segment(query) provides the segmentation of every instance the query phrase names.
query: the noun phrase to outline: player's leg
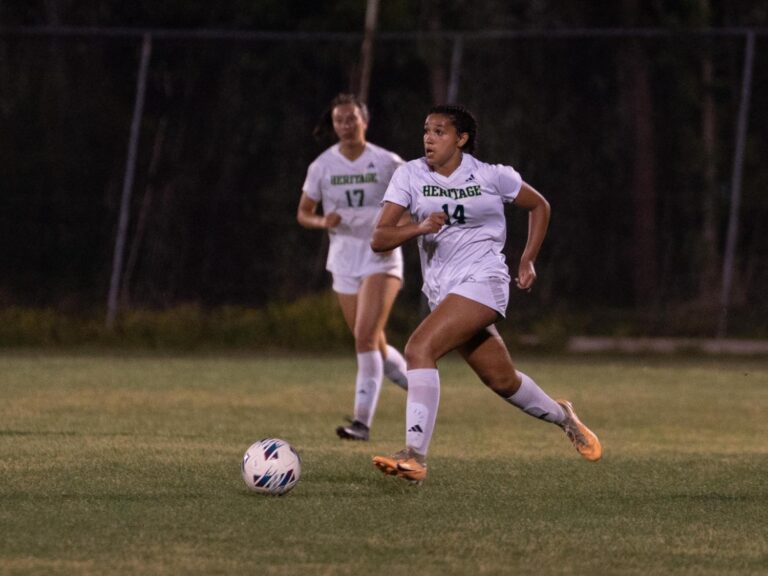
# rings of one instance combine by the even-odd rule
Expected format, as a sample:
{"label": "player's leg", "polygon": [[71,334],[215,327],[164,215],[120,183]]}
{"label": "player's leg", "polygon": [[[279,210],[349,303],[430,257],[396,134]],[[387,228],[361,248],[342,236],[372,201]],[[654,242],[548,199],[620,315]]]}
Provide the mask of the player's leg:
{"label": "player's leg", "polygon": [[395,276],[378,272],[363,279],[358,295],[357,315],[355,320],[354,335],[358,352],[377,348],[381,353],[384,364],[384,375],[403,389],[407,389],[406,361],[397,349],[387,343],[385,328],[395,300],[402,286],[402,280]]}
{"label": "player's leg", "polygon": [[498,319],[498,312],[480,303],[460,295],[450,293],[419,325],[413,332],[406,345],[405,353],[408,369],[429,369],[436,368],[436,362],[446,354],[469,341],[479,332]]}
{"label": "player's leg", "polygon": [[407,366],[405,358],[397,348],[387,343],[385,331],[382,331],[381,335],[379,348],[382,352],[384,360],[384,373],[387,378],[402,389],[407,390],[408,385],[407,380]]}
{"label": "player's leg", "polygon": [[364,278],[357,295],[358,303],[353,332],[355,337],[357,351],[379,350],[382,356],[386,356],[387,346],[384,330],[395,300],[403,282],[397,277],[385,274],[377,273]]}
{"label": "player's leg", "polygon": [[351,333],[354,334],[354,330],[357,307],[357,292],[349,294],[336,292],[337,299],[344,318],[345,322],[349,328]]}
{"label": "player's leg", "polygon": [[561,423],[565,416],[564,410],[555,400],[551,398],[529,377],[516,369],[505,345],[495,326],[491,325],[481,331],[459,348],[459,352],[480,378],[483,383],[496,393],[531,416],[554,423]]}
{"label": "player's leg", "polygon": [[339,435],[346,438],[367,439],[376,410],[380,394],[385,365],[381,344],[384,339],[384,327],[393,304],[401,285],[401,279],[383,274],[373,274],[362,279],[356,298],[353,330],[358,364],[358,372],[356,380],[356,388],[354,421],[350,427],[344,427],[339,431]]}
{"label": "player's leg", "polygon": [[511,404],[516,406],[531,416],[556,424],[562,428],[581,455],[586,459],[592,461],[599,459],[601,455],[601,445],[595,434],[580,422],[569,402],[554,400],[535,383],[528,375],[516,370],[503,340],[494,326],[489,326],[459,348],[459,352],[487,386]]}
{"label": "player's leg", "polygon": [[438,359],[470,339],[479,331],[496,320],[497,312],[486,306],[462,296],[449,294],[418,326],[407,343],[405,353],[408,364],[408,392],[406,418],[406,449],[391,457],[383,456],[374,457],[374,464],[384,473],[396,475],[412,481],[421,482],[426,476],[426,457],[434,429],[440,394],[440,382],[436,364]]}
{"label": "player's leg", "polygon": [[[375,345],[366,349],[359,344],[356,336],[356,347],[357,369],[355,384],[355,395],[353,420],[350,424],[337,427],[336,431],[340,438],[355,440],[367,440],[369,436],[369,429],[377,401],[383,375],[383,363],[381,355],[378,349]],[[343,316],[353,335],[357,336],[356,331],[357,315],[360,308],[359,293],[361,283],[359,279],[341,278],[334,276],[334,288]]]}

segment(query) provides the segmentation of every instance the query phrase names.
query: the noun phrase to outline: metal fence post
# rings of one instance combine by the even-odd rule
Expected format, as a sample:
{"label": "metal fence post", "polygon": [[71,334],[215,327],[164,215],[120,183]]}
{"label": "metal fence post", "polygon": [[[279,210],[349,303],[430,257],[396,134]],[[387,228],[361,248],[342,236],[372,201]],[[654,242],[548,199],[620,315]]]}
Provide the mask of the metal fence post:
{"label": "metal fence post", "polygon": [[146,87],[146,81],[149,65],[152,43],[152,35],[146,32],[143,37],[141,57],[139,69],[135,104],[133,113],[122,193],[116,238],[113,256],[113,263],[107,307],[106,325],[107,331],[113,329],[117,313],[125,244],[129,220],[130,203],[135,172],[136,157],[140,132],[140,127],[143,111]]}
{"label": "metal fence post", "polygon": [[368,0],[367,4],[365,26],[364,38],[361,50],[361,70],[358,90],[357,95],[362,102],[367,102],[373,63],[373,50],[374,36],[377,28],[379,5],[379,0]]}
{"label": "metal fence post", "polygon": [[739,218],[745,144],[747,135],[749,109],[752,86],[752,79],[755,45],[755,35],[754,31],[747,31],[746,36],[746,43],[740,103],[736,131],[736,142],[731,184],[731,201],[723,263],[722,288],[720,304],[720,314],[717,337],[722,339],[727,333],[728,314],[731,301],[736,245],[738,240]]}
{"label": "metal fence post", "polygon": [[451,61],[450,74],[447,98],[447,103],[457,103],[458,101],[460,74],[462,65],[463,53],[463,46],[464,40],[462,34],[457,34],[454,39]]}

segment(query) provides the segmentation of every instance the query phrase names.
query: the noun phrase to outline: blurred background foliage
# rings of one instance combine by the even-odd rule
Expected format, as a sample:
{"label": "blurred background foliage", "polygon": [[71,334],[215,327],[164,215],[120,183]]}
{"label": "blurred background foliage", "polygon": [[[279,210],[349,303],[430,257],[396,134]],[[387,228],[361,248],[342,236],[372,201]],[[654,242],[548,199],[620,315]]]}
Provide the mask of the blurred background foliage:
{"label": "blurred background foliage", "polygon": [[[240,345],[281,342],[284,327],[304,326],[301,343],[348,339],[328,291],[324,234],[299,228],[294,214],[307,166],[328,144],[313,141],[311,130],[334,94],[352,88],[358,75],[365,1],[345,0],[311,3],[288,0],[213,3],[187,0],[140,2],[48,0],[0,3],[0,322],[0,343],[22,342],[30,329],[42,342],[107,338],[102,329],[136,87],[141,35],[38,34],[35,27],[271,31],[276,35],[207,38],[157,35],[153,43],[121,293],[121,336],[130,340],[163,342],[161,324],[175,325],[191,343],[211,338]],[[386,0],[381,4],[369,103],[372,115],[368,139],[409,159],[420,156],[422,123],[429,106],[446,98],[457,32],[464,32],[458,98],[475,112],[480,124],[478,158],[513,165],[552,202],[551,232],[538,262],[539,282],[531,294],[513,294],[508,325],[555,340],[568,333],[711,336],[716,329],[744,53],[744,35],[716,31],[767,24],[765,3],[698,0],[667,2],[425,1]],[[761,32],[757,42],[730,330],[739,336],[768,337],[768,238],[762,231],[768,216],[767,124],[757,121],[768,100],[768,38]],[[406,334],[423,310],[416,245],[407,245],[407,279],[391,324],[395,333]],[[527,215],[510,210],[508,256],[513,268],[525,242]],[[661,27],[670,34],[558,34],[558,30]],[[531,33],[513,37],[486,33],[500,29]],[[701,26],[712,34],[690,33]]]}

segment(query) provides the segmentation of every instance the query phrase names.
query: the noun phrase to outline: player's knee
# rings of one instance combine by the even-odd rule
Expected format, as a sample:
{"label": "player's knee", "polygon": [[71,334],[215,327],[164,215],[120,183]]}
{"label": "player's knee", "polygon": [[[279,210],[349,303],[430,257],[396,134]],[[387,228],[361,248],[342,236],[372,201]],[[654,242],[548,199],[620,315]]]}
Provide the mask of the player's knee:
{"label": "player's knee", "polygon": [[379,348],[380,337],[377,333],[365,330],[355,330],[354,333],[356,352],[361,353],[380,349]]}
{"label": "player's knee", "polygon": [[481,375],[481,379],[485,385],[497,394],[505,398],[512,396],[520,388],[521,379],[515,370],[502,373],[490,373]]}
{"label": "player's knee", "polygon": [[409,368],[414,367],[420,367],[432,365],[437,360],[434,356],[428,342],[409,340],[406,345],[404,351],[404,357]]}

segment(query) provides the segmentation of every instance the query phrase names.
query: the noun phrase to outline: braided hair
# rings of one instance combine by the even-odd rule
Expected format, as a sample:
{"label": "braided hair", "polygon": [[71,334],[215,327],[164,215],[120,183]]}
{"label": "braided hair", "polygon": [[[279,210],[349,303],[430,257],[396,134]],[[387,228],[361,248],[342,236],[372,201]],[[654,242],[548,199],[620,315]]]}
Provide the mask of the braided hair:
{"label": "braided hair", "polygon": [[467,141],[461,150],[471,154],[475,148],[477,140],[477,122],[473,115],[468,109],[461,105],[449,104],[435,105],[429,110],[429,114],[439,114],[447,116],[456,128],[458,134],[467,133],[468,137]]}

